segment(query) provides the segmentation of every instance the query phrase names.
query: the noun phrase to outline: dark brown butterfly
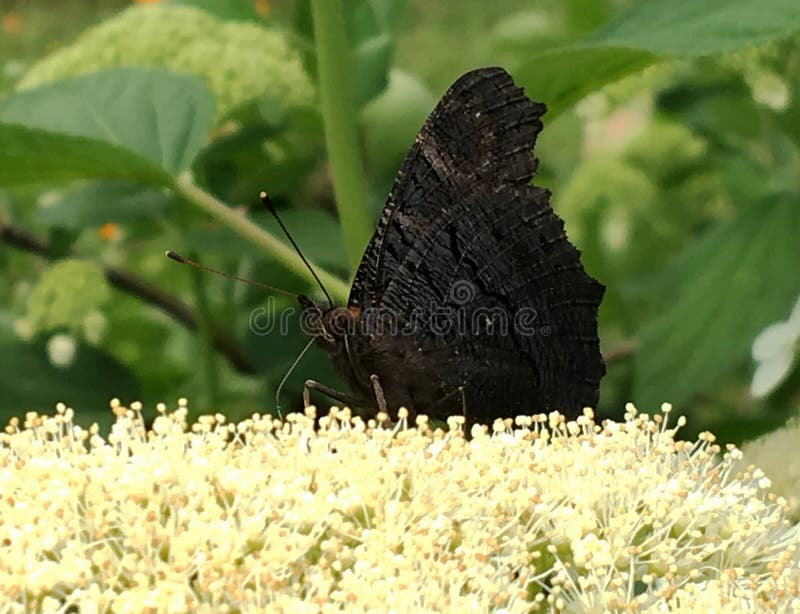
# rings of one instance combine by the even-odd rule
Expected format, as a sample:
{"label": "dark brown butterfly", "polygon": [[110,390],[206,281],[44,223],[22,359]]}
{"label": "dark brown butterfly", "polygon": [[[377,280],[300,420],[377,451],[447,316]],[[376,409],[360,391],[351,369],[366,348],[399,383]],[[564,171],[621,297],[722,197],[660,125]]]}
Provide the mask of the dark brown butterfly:
{"label": "dark brown butterfly", "polygon": [[303,397],[308,404],[308,388],[316,388],[344,403],[368,409],[407,409],[437,417],[465,412],[470,421],[489,422],[495,418],[551,410],[573,415],[598,402],[599,382],[605,372],[597,334],[597,311],[605,288],[583,270],[578,251],[567,240],[562,221],[549,206],[549,191],[530,184],[538,163],[532,151],[546,107],[529,99],[501,67],[476,69],[460,77],[446,93],[426,121],[402,165],[354,279],[346,308],[325,308],[301,296],[300,301],[319,345],[327,351],[352,392],[350,396],[309,380]]}

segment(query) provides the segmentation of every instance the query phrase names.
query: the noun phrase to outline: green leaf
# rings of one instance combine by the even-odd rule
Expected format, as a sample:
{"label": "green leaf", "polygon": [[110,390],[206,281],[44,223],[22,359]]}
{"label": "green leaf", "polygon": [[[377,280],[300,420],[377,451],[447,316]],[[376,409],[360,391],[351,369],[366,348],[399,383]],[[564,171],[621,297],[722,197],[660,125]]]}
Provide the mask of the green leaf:
{"label": "green leaf", "polygon": [[44,345],[38,343],[33,345],[18,343],[0,344],[0,390],[4,391],[0,397],[0,415],[4,423],[10,416],[21,416],[26,411],[32,410],[51,413],[56,403],[63,402],[76,410],[76,422],[87,426],[94,420],[107,427],[112,422],[113,416],[108,408],[109,401],[116,397],[129,401],[139,399],[139,385],[131,372],[111,355],[86,345],[79,345],[73,364],[65,368],[57,368],[49,363]]}
{"label": "green leaf", "polygon": [[548,107],[547,120],[550,121],[556,116],[590,93],[629,74],[636,72],[658,60],[653,54],[643,51],[619,47],[599,48],[576,47],[539,52],[527,59],[515,72],[514,76],[517,83],[525,88],[528,95],[537,100],[545,101]]}
{"label": "green leaf", "polygon": [[352,42],[358,77],[355,81],[355,101],[359,107],[387,88],[389,71],[398,28],[405,8],[406,0],[367,0],[352,3],[352,11],[347,11],[346,15],[349,37]]}
{"label": "green leaf", "polygon": [[800,208],[794,195],[781,196],[752,206],[733,219],[719,226],[698,242],[693,244],[665,277],[666,283],[657,294],[663,304],[656,319],[642,330],[640,347],[634,359],[634,401],[648,411],[664,401],[681,404],[697,392],[707,389],[729,370],[747,359],[753,339],[766,325],[786,317],[800,289],[795,264],[800,261],[800,244],[796,239],[800,231]]}
{"label": "green leaf", "polygon": [[762,3],[754,3],[750,0],[675,0],[671,2],[660,0],[644,0],[605,25],[567,47],[535,52],[526,59],[515,73],[516,82],[525,87],[529,95],[548,104],[548,120],[552,118],[591,92],[654,63],[673,56],[699,56],[730,51],[781,39],[800,31],[800,3],[795,0],[767,0]]}
{"label": "green leaf", "polygon": [[156,164],[174,176],[187,169],[203,143],[210,128],[213,114],[213,99],[200,79],[163,70],[129,67],[104,71],[62,80],[19,92],[0,102],[0,121],[58,133],[103,141],[131,151]]}
{"label": "green leaf", "polygon": [[54,204],[37,210],[36,219],[46,225],[80,231],[86,227],[97,226],[109,222],[122,223],[145,219],[162,218],[167,211],[172,198],[162,191],[146,188],[138,184],[125,181],[97,181],[82,186],[68,193]]}
{"label": "green leaf", "polygon": [[729,51],[785,38],[800,31],[800,3],[795,0],[763,0],[757,3],[750,0],[676,0],[643,0],[593,33],[585,40],[586,44],[623,47],[678,56],[697,56]]}
{"label": "green leaf", "polygon": [[125,149],[109,143],[83,137],[72,136],[0,122],[0,185],[19,185],[42,182],[61,182],[81,178],[119,178],[136,179],[149,184],[168,185],[171,181],[171,177],[156,165]]}
{"label": "green leaf", "polygon": [[[379,94],[387,87],[389,71],[398,31],[405,8],[407,0],[349,0],[343,4],[348,40],[355,65],[352,76],[355,102],[359,108]],[[295,6],[295,28],[308,51],[304,59],[312,75],[316,76],[316,61],[311,52],[314,48],[313,21],[311,15],[310,0],[299,0]]]}

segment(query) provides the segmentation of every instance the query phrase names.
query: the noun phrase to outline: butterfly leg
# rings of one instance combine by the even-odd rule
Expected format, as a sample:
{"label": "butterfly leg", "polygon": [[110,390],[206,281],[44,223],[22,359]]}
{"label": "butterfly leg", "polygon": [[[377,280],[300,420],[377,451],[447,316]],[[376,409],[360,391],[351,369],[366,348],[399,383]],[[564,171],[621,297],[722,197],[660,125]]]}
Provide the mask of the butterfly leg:
{"label": "butterfly leg", "polygon": [[387,406],[383,389],[381,385],[378,377],[375,373],[370,376],[379,412],[387,412]]}
{"label": "butterfly leg", "polygon": [[334,389],[324,385],[314,380],[309,379],[304,383],[303,394],[303,403],[305,409],[311,405],[310,396],[310,390],[314,389],[318,390],[330,398],[351,407],[358,407],[361,402],[356,398],[346,393]]}

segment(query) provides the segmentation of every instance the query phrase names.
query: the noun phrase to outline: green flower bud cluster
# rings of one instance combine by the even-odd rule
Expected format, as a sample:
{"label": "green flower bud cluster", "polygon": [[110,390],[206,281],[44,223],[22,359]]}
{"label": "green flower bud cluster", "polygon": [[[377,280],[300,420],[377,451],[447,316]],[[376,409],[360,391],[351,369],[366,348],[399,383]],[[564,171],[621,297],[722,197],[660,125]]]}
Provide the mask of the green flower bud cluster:
{"label": "green flower bud cluster", "polygon": [[314,89],[304,71],[298,53],[290,48],[283,33],[252,23],[220,20],[199,9],[179,6],[143,6],[127,9],[115,17],[87,30],[72,44],[58,50],[32,66],[19,85],[22,90],[46,82],[114,67],[130,65],[165,68],[198,76],[204,80],[215,97],[218,120],[243,103],[262,96],[267,96],[284,108],[312,104],[315,96]]}

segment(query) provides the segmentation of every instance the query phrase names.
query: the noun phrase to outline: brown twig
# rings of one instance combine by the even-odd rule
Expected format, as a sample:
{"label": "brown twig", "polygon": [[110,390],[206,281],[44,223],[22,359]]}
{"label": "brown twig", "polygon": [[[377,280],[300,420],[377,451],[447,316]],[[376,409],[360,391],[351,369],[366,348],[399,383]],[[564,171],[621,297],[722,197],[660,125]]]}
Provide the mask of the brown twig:
{"label": "brown twig", "polygon": [[[134,274],[114,267],[103,267],[106,278],[111,285],[121,291],[136,297],[160,309],[178,322],[192,330],[198,330],[198,318],[190,308],[176,297],[160,289]],[[55,252],[48,242],[17,226],[0,222],[0,241],[7,244],[49,260],[64,256]],[[245,355],[239,344],[225,331],[215,326],[211,332],[214,348],[225,356],[235,369],[246,374],[255,374],[259,372]]]}

